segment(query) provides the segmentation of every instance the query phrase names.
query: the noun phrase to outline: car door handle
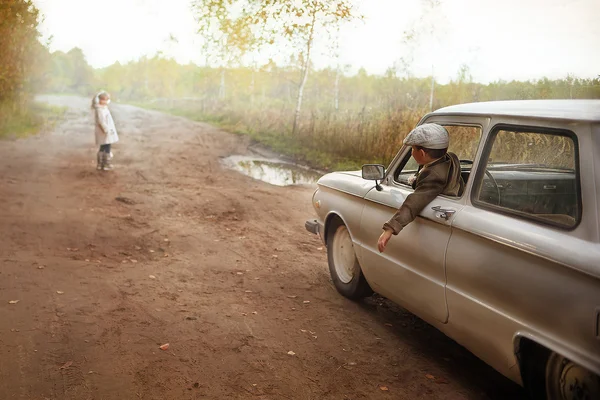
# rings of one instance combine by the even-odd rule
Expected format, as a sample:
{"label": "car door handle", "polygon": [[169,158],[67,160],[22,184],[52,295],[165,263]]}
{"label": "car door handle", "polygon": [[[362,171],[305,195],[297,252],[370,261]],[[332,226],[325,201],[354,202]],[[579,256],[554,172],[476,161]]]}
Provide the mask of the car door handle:
{"label": "car door handle", "polygon": [[445,209],[440,206],[433,206],[431,209],[436,212],[436,217],[441,219],[448,220],[452,215],[456,213],[456,211],[451,209]]}

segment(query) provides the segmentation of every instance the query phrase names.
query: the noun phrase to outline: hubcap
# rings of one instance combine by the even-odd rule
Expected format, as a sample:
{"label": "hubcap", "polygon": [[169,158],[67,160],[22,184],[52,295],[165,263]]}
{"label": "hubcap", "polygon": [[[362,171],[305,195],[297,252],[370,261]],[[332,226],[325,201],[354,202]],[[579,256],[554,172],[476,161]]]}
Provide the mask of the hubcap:
{"label": "hubcap", "polygon": [[547,393],[548,399],[555,400],[592,400],[600,398],[600,378],[596,375],[584,368],[561,356],[553,353],[548,361],[546,372],[547,372]]}
{"label": "hubcap", "polygon": [[349,232],[345,226],[340,226],[337,230],[333,238],[333,261],[336,273],[340,281],[346,284],[353,280],[355,273],[355,253],[353,249],[353,244]]}

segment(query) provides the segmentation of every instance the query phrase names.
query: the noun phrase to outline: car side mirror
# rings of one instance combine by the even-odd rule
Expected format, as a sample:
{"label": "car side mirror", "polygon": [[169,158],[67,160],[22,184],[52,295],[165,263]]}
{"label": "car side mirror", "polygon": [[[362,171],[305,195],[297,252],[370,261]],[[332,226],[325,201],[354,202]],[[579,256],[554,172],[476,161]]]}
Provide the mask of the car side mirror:
{"label": "car side mirror", "polygon": [[383,189],[377,181],[383,180],[385,173],[385,168],[383,165],[375,164],[367,164],[362,166],[362,178],[366,180],[375,180],[376,188],[379,192]]}
{"label": "car side mirror", "polygon": [[371,164],[367,164],[362,166],[362,178],[366,180],[382,180],[385,175],[385,167],[382,165]]}

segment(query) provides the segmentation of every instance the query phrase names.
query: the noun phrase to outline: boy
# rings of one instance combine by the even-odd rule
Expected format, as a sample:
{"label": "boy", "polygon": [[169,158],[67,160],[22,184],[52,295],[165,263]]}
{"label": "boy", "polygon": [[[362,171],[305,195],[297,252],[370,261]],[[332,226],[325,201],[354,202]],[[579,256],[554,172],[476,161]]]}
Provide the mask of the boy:
{"label": "boy", "polygon": [[416,176],[416,180],[412,183],[414,190],[412,194],[408,195],[401,207],[389,221],[385,223],[383,227],[384,231],[378,241],[378,248],[380,252],[384,252],[386,246],[392,235],[396,235],[407,225],[415,219],[424,208],[428,204],[441,194],[452,196],[461,196],[464,189],[464,182],[461,176],[460,162],[456,155],[448,152],[449,138],[447,130],[442,126],[430,123],[419,126],[410,132],[404,141],[405,145],[412,146],[412,155],[419,165],[419,169]]}

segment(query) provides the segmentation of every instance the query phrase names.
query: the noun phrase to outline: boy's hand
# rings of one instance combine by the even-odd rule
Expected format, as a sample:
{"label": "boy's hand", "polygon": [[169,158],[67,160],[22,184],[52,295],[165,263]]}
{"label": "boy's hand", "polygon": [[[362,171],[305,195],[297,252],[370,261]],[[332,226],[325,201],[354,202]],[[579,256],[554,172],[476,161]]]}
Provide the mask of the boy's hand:
{"label": "boy's hand", "polygon": [[386,246],[393,234],[392,230],[386,229],[381,235],[378,240],[378,248],[381,253],[385,251]]}

